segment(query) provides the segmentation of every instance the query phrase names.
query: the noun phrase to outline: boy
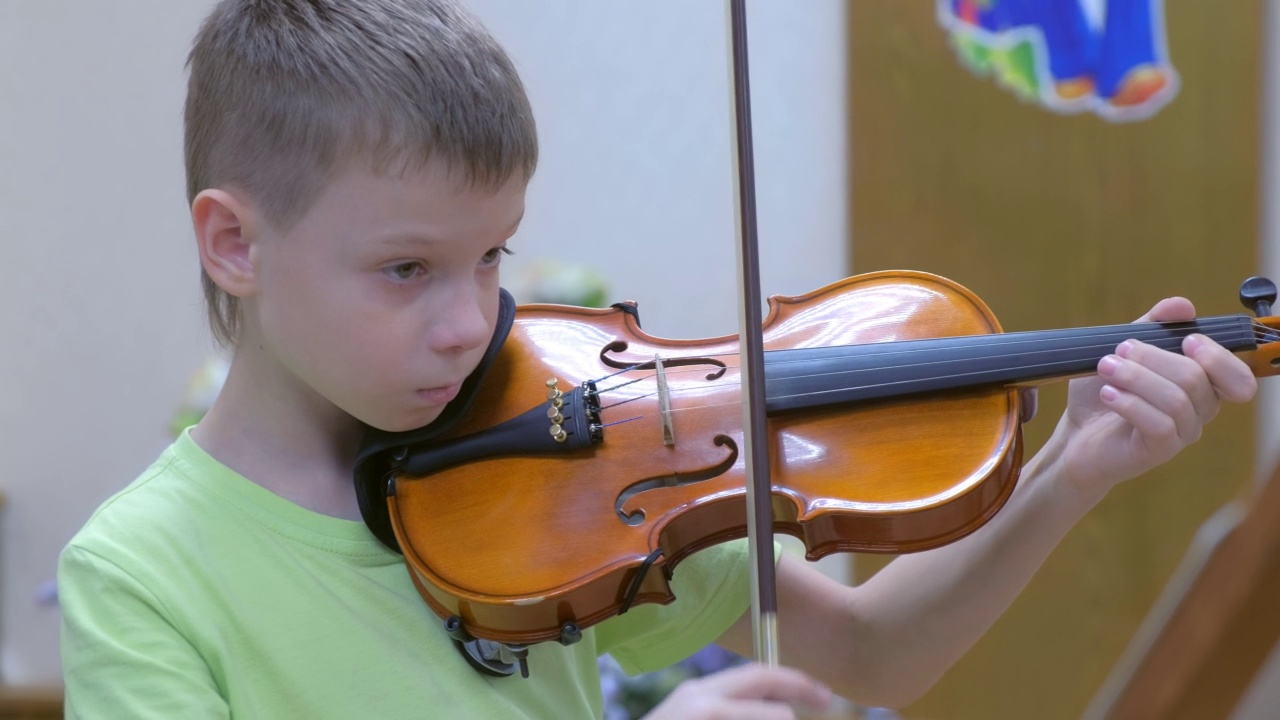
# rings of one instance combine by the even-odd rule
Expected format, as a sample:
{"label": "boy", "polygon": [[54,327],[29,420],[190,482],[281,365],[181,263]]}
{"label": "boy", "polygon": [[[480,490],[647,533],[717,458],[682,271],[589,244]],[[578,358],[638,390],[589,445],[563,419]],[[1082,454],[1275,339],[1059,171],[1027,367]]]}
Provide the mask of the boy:
{"label": "boy", "polygon": [[[380,544],[363,525],[352,488],[352,466],[365,426],[396,432],[426,426],[444,410],[486,351],[499,311],[498,267],[524,211],[524,190],[536,164],[537,146],[528,101],[508,58],[476,22],[450,0],[222,0],[202,26],[191,54],[186,119],[188,191],[213,331],[235,353],[225,387],[212,409],[135,482],[104,505],[64,551],[59,574],[68,716],[95,718],[593,717],[602,714],[595,656],[607,651],[634,672],[668,664],[714,640],[749,655],[746,576],[740,543],[711,548],[686,560],[675,575],[677,603],[645,606],[591,628],[570,648],[547,642],[530,649],[531,678],[490,678],[471,669],[413,588],[401,558]],[[948,547],[899,559],[863,586],[845,589],[789,557],[778,562],[783,660],[862,703],[901,706],[923,692],[999,615],[1070,526],[1115,484],[1168,459],[1197,436],[1221,401],[1250,399],[1256,384],[1244,364],[1210,340],[1189,337],[1183,357],[1127,341],[1099,365],[1099,379],[1074,384],[1068,412],[1003,511],[982,530]],[[652,715],[658,717],[777,717],[791,701],[821,706],[829,691],[799,671],[748,666],[682,687]],[[1194,311],[1184,299],[1158,303],[1149,319],[1186,320]]]}

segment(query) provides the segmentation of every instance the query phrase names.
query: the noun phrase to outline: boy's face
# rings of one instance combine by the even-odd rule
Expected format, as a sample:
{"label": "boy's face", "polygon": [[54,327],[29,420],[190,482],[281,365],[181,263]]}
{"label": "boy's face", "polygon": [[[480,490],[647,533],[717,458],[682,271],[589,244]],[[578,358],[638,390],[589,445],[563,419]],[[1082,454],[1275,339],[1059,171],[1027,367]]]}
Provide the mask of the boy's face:
{"label": "boy's face", "polygon": [[265,227],[255,248],[258,291],[244,311],[256,313],[264,348],[285,371],[285,382],[297,382],[365,423],[387,431],[413,430],[435,419],[481,359],[494,330],[498,308],[499,266],[507,241],[515,232],[524,213],[525,182],[517,177],[495,192],[465,188],[434,162],[422,171],[393,178],[354,169],[339,174],[287,234],[275,235]]}

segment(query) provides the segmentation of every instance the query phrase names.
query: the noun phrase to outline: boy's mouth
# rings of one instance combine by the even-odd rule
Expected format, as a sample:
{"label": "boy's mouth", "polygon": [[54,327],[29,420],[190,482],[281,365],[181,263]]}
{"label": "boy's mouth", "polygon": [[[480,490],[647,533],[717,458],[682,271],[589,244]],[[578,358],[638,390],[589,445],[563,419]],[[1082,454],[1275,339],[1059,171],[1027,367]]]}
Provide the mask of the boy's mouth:
{"label": "boy's mouth", "polygon": [[417,392],[420,397],[429,403],[435,405],[444,405],[456,397],[459,392],[461,387],[461,382],[450,385],[423,389],[419,389]]}

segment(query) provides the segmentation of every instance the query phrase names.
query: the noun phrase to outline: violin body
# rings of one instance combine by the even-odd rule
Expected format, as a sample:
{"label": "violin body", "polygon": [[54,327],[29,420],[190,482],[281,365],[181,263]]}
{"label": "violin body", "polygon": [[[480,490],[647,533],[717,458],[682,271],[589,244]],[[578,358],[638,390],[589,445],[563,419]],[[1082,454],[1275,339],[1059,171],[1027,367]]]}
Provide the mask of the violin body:
{"label": "violin body", "polygon": [[[522,417],[557,416],[547,399],[590,383],[590,406],[561,423],[544,422],[539,442],[550,443],[560,427],[580,436],[559,450],[523,450],[442,461],[420,477],[402,472],[391,484],[387,500],[391,521],[415,583],[437,615],[458,619],[468,635],[514,645],[566,638],[566,628],[585,628],[643,602],[667,603],[674,599],[668,582],[678,562],[699,549],[748,534],[737,336],[700,340],[668,340],[643,333],[632,306],[596,309],[549,305],[520,306],[514,325],[471,410],[449,436],[462,439]],[[768,433],[772,463],[774,530],[800,537],[811,560],[838,551],[903,553],[931,548],[959,539],[984,524],[1010,496],[1022,463],[1017,384],[1004,382],[795,408],[780,400],[769,412]],[[998,322],[980,298],[955,283],[924,273],[896,271],[853,277],[799,297],[771,297],[762,335],[767,353],[1000,333]]]}

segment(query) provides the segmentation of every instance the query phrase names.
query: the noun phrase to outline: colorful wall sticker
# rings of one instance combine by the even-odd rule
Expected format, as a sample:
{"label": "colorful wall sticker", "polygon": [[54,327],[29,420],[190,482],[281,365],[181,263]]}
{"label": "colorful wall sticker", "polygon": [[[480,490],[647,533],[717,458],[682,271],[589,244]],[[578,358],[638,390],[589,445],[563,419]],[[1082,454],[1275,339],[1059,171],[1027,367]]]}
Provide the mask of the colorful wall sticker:
{"label": "colorful wall sticker", "polygon": [[1162,0],[938,0],[938,20],[949,33],[960,60],[979,75],[989,75],[1023,99],[1061,113],[1092,112],[1109,121],[1130,121],[1148,118],[1174,98],[1180,81],[1169,59]]}

